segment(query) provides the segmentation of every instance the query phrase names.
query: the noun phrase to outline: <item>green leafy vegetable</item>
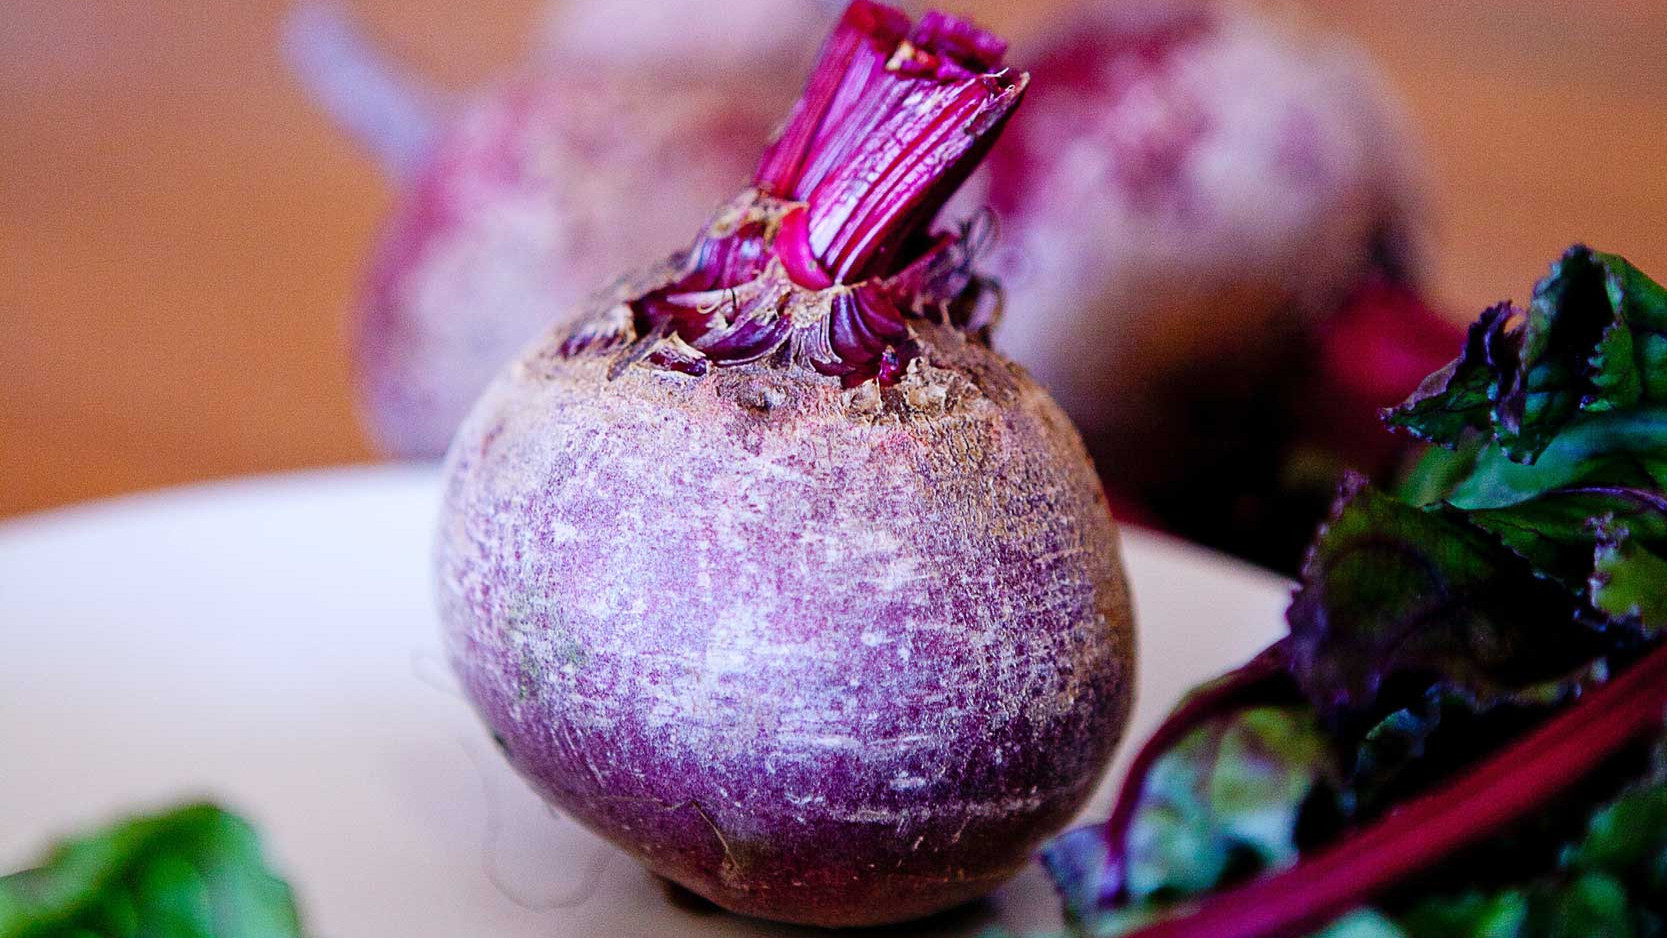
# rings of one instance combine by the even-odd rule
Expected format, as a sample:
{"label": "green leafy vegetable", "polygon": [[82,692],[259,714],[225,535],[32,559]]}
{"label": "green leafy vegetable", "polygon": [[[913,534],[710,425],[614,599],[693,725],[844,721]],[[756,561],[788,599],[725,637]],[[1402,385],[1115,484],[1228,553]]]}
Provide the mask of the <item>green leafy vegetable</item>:
{"label": "green leafy vegetable", "polygon": [[198,803],[155,816],[125,821],[55,848],[40,867],[0,879],[0,938],[299,938],[301,930],[290,888],[264,864],[255,830],[245,821],[212,805]]}
{"label": "green leafy vegetable", "polygon": [[[1140,754],[1098,843],[1080,831],[1068,836],[1075,863],[1068,895],[1086,933],[1154,938],[1268,938],[1307,933],[1332,938],[1667,938],[1667,772],[1649,756],[1667,717],[1667,294],[1622,258],[1575,247],[1555,265],[1525,310],[1501,303],[1473,324],[1459,359],[1428,379],[1386,422],[1434,443],[1395,498],[1351,477],[1307,556],[1288,616],[1290,635],[1250,664],[1183,703]],[[1238,802],[1217,796],[1223,778],[1254,794]],[[1230,734],[1246,734],[1255,745],[1226,747]]]}
{"label": "green leafy vegetable", "polygon": [[[1118,809],[1104,829],[1086,828],[1064,835],[1046,846],[1041,856],[1063,897],[1068,918],[1087,923],[1128,890],[1147,897],[1190,895],[1285,862],[1296,854],[1287,832],[1303,802],[1331,769],[1318,729],[1283,671],[1277,653],[1269,652],[1190,693],[1171,718],[1135,757]],[[1118,917],[1126,923],[1141,918],[1139,909],[1130,909]],[[1193,839],[1201,833],[1211,841],[1206,846]]]}
{"label": "green leafy vegetable", "polygon": [[1461,357],[1426,379],[1410,399],[1385,415],[1388,425],[1411,433],[1418,438],[1451,447],[1463,438],[1467,431],[1486,427],[1500,394],[1506,368],[1514,366],[1514,350],[1510,348],[1507,326],[1520,317],[1521,313],[1507,302],[1486,310],[1477,323],[1470,326]]}
{"label": "green leafy vegetable", "polygon": [[1667,543],[1667,292],[1621,258],[1572,247],[1537,288],[1526,314],[1505,306],[1490,309],[1473,328],[1463,356],[1386,417],[1391,424],[1453,449],[1455,453],[1431,452],[1413,473],[1406,495],[1418,505],[1446,503],[1568,589],[1581,594],[1594,576],[1594,524],[1618,526],[1637,550],[1660,555]]}
{"label": "green leafy vegetable", "polygon": [[1510,461],[1497,441],[1475,450],[1464,470],[1457,470],[1458,458],[1437,450],[1423,461],[1435,467],[1424,472],[1422,481],[1444,475],[1445,491],[1424,491],[1425,501],[1442,503],[1464,512],[1469,522],[1493,535],[1544,574],[1557,578],[1568,591],[1581,592],[1592,572],[1593,523],[1613,517],[1636,538],[1654,545],[1667,542],[1667,408],[1651,407],[1574,419],[1531,465]]}
{"label": "green leafy vegetable", "polygon": [[1463,356],[1386,416],[1389,423],[1454,450],[1430,452],[1413,472],[1405,495],[1416,505],[1446,503],[1573,593],[1583,593],[1594,576],[1594,524],[1616,526],[1641,552],[1667,552],[1667,292],[1622,258],[1577,247],[1567,252],[1538,286],[1526,314],[1504,305],[1490,309],[1472,329]]}
{"label": "green leafy vegetable", "polygon": [[1579,622],[1575,600],[1555,584],[1541,579],[1530,566],[1459,515],[1419,509],[1367,487],[1362,479],[1352,478],[1304,566],[1303,583],[1290,608],[1289,658],[1294,677],[1324,718],[1369,712],[1385,683],[1399,675],[1415,676],[1486,704],[1504,699],[1545,696],[1547,689],[1576,679],[1599,649],[1598,636]]}
{"label": "green leafy vegetable", "polygon": [[1667,293],[1624,259],[1576,246],[1568,251],[1539,285],[1525,314],[1504,303],[1487,311],[1472,329],[1460,359],[1425,382],[1410,399],[1387,416],[1390,425],[1449,447],[1459,443],[1465,429],[1491,427],[1506,454],[1519,461],[1532,461],[1579,413],[1594,414],[1667,402]]}
{"label": "green leafy vegetable", "polygon": [[1339,810],[1353,822],[1380,815],[1400,801],[1435,785],[1453,770],[1477,759],[1544,711],[1529,701],[1478,710],[1476,699],[1438,685],[1430,687],[1423,697],[1387,714],[1361,734],[1333,733],[1332,746],[1344,749],[1351,760],[1339,796]]}

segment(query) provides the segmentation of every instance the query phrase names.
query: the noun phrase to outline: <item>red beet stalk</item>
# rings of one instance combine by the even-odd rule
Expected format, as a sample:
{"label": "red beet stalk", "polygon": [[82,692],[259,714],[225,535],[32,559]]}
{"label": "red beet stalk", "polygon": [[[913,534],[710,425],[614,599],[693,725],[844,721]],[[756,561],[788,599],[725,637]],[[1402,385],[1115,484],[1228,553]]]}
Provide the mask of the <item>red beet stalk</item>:
{"label": "red beet stalk", "polygon": [[1290,690],[1279,644],[1266,650],[1244,666],[1201,688],[1187,698],[1150,737],[1135,756],[1120,787],[1113,811],[1105,825],[1104,836],[1108,849],[1107,865],[1102,880],[1100,899],[1101,904],[1115,904],[1124,891],[1128,837],[1147,778],[1156,762],[1195,729],[1218,716],[1279,699]]}
{"label": "red beet stalk", "polygon": [[[974,303],[982,288],[969,269],[973,239],[928,231],[936,215],[987,152],[1021,99],[1028,79],[1000,68],[1005,42],[951,17],[929,13],[914,27],[902,13],[868,0],[856,0],[839,23],[780,135],[761,159],[752,190],[698,241],[677,281],[631,302],[636,332],[654,343],[673,335],[699,356],[661,347],[650,355],[650,364],[698,376],[715,365],[745,365],[782,351],[816,371],[855,384],[871,379],[890,385],[902,376],[913,353],[906,317],[929,315],[952,321]],[[781,312],[793,291],[816,292],[830,306],[826,330],[795,333],[794,318]],[[576,334],[563,349],[569,354],[589,347],[594,337]]]}
{"label": "red beet stalk", "polygon": [[1622,746],[1661,729],[1667,705],[1667,645],[1652,652],[1619,677],[1439,791],[1413,801],[1374,824],[1283,873],[1230,890],[1198,905],[1195,912],[1130,933],[1129,938],[1286,938],[1317,927],[1360,906],[1387,887],[1518,820],[1595,769]]}
{"label": "red beet stalk", "polygon": [[848,9],[780,137],[765,153],[755,180],[759,190],[785,200],[806,202],[805,208],[784,220],[775,248],[795,283],[815,290],[889,273],[885,264],[905,242],[924,228],[982,159],[1023,94],[1025,78],[1013,81],[996,72],[1007,44],[959,20],[931,11],[912,31],[907,17],[895,9],[860,0]]}

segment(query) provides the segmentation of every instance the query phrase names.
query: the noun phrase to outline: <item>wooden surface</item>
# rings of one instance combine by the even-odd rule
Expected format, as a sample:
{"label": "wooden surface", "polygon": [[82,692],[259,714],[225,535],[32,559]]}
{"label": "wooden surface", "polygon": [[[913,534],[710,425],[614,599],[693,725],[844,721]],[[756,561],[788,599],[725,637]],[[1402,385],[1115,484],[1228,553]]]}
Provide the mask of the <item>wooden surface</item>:
{"label": "wooden surface", "polygon": [[[273,52],[281,2],[195,3],[184,0],[0,0],[0,516],[130,490],[240,473],[369,459],[355,423],[345,358],[344,321],[364,250],[391,197],[377,174],[305,101]],[[1307,14],[1333,24],[1375,52],[1407,101],[1431,164],[1437,238],[1435,291],[1462,316],[1505,296],[1521,297],[1561,248],[1578,239],[1627,255],[1660,277],[1667,269],[1667,0],[1437,0],[1312,2]],[[354,5],[390,47],[462,88],[515,59],[536,0],[362,0]],[[992,26],[1021,29],[1054,3],[1025,6],[1012,0],[968,0],[948,6],[985,12]]]}

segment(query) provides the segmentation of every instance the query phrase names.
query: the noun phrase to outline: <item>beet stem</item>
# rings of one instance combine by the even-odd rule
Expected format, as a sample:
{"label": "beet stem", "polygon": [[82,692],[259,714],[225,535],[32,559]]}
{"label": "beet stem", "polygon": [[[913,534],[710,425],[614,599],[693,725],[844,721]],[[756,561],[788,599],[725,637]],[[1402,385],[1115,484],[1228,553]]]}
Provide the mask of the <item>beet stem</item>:
{"label": "beet stem", "polygon": [[1022,96],[1027,79],[999,69],[1006,42],[964,21],[934,12],[911,30],[908,18],[899,11],[870,0],[854,0],[836,27],[779,137],[767,148],[754,178],[758,190],[780,199],[807,203],[804,217],[781,233],[777,254],[794,259],[795,281],[812,289],[827,279],[845,284],[896,273],[909,259],[898,257],[904,244],[926,227],[989,150]]}
{"label": "beet stem", "polygon": [[1276,698],[1285,670],[1281,654],[1281,645],[1275,644],[1239,669],[1204,687],[1188,698],[1159,727],[1136,754],[1120,787],[1113,812],[1105,824],[1105,838],[1108,848],[1108,858],[1100,900],[1104,904],[1115,903],[1122,896],[1125,885],[1127,840],[1147,778],[1156,762],[1181,740],[1201,725],[1220,715]]}
{"label": "beet stem", "polygon": [[1319,926],[1355,908],[1401,878],[1417,872],[1522,817],[1595,769],[1622,746],[1662,727],[1667,703],[1667,645],[1661,646],[1616,678],[1534,731],[1436,792],[1411,802],[1372,825],[1286,871],[1233,889],[1197,905],[1196,911],[1130,933],[1129,938],[1285,938]]}
{"label": "beet stem", "polygon": [[[750,190],[701,238],[684,261],[678,281],[630,301],[637,340],[677,336],[700,360],[728,366],[771,360],[802,366],[850,387],[871,380],[886,386],[903,380],[917,349],[906,317],[952,322],[995,290],[988,281],[973,274],[967,250],[953,233],[927,236],[938,213],[986,155],[1021,99],[1029,78],[999,69],[1006,41],[952,16],[931,12],[914,28],[904,13],[871,0],[853,0],[833,32],[779,136],[764,150]],[[642,353],[653,366],[669,367],[670,356],[645,348]],[[712,307],[689,301],[710,296]]]}

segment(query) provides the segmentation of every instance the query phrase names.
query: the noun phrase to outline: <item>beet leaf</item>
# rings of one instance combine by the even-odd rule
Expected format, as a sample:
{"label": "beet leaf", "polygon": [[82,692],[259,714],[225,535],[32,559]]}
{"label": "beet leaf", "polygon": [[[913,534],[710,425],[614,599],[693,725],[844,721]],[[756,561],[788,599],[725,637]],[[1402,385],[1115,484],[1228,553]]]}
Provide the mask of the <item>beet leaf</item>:
{"label": "beet leaf", "polygon": [[1532,461],[1574,417],[1667,402],[1667,292],[1622,258],[1577,246],[1567,251],[1538,286],[1526,312],[1504,303],[1489,310],[1471,330],[1463,356],[1452,365],[1428,379],[1408,401],[1388,414],[1389,424],[1449,447],[1459,442],[1464,429],[1492,425],[1506,454],[1519,461]]}
{"label": "beet leaf", "polygon": [[172,938],[296,938],[302,932],[290,888],[266,866],[255,831],[247,822],[212,805],[189,805],[166,813],[124,821],[56,847],[38,868],[0,878],[0,938],[55,938],[59,936],[168,936]]}
{"label": "beet leaf", "polygon": [[1249,665],[1184,702],[1137,757],[1108,823],[1061,838],[1045,852],[1081,932],[1146,938],[1447,938],[1451,937],[1667,936],[1667,778],[1657,746],[1667,705],[1667,357],[1667,292],[1624,260],[1576,246],[1558,261],[1524,310],[1505,302],[1482,313],[1458,357],[1385,417],[1388,425],[1441,445],[1424,455],[1397,498],[1351,476],[1309,551],[1287,616],[1291,634]]}
{"label": "beet leaf", "polygon": [[1537,576],[1528,564],[1456,513],[1421,510],[1370,488],[1353,478],[1303,568],[1303,584],[1289,609],[1291,671],[1308,698],[1327,719],[1369,712],[1384,685],[1394,677],[1413,676],[1484,702],[1524,695],[1541,696],[1546,686],[1574,679],[1600,650],[1600,637],[1578,621],[1578,606],[1566,590]]}

